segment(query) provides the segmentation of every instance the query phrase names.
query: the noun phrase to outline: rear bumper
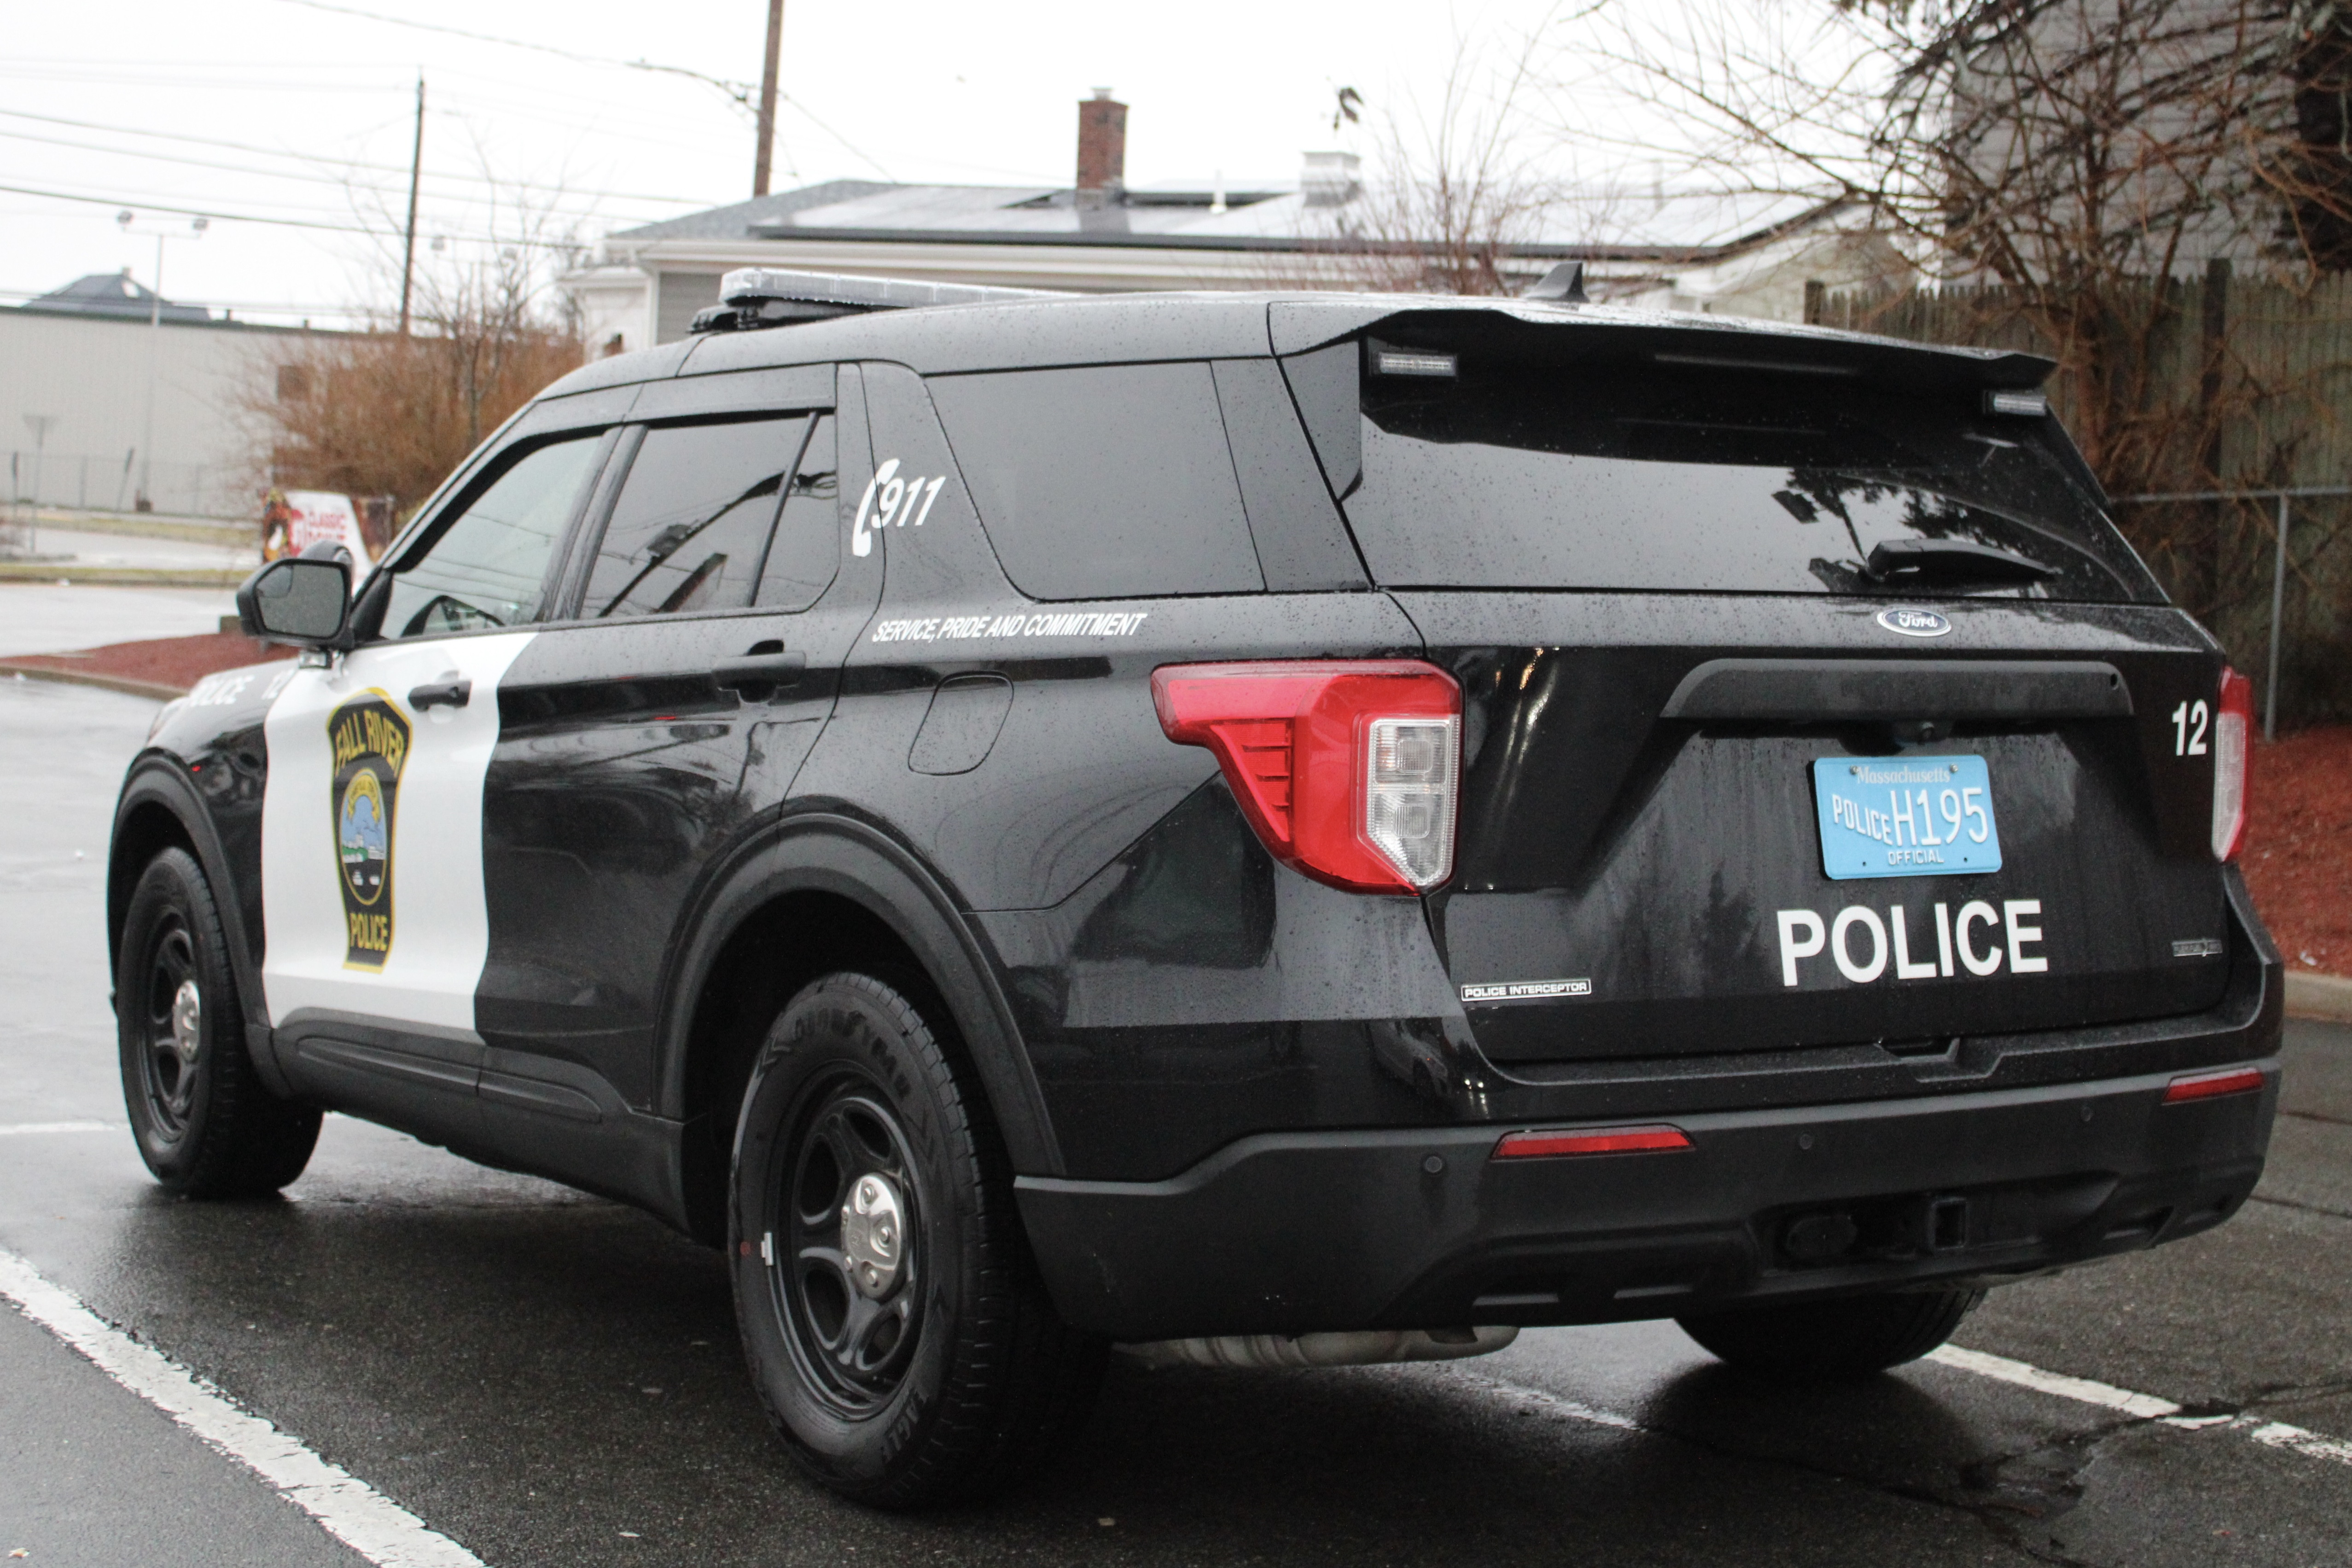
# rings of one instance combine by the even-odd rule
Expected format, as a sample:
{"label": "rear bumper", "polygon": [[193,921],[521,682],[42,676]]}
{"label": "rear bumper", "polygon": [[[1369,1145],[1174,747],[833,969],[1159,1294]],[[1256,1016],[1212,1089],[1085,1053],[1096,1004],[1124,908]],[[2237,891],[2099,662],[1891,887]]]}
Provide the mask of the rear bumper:
{"label": "rear bumper", "polygon": [[[1217,1334],[1475,1324],[1592,1322],[1662,1317],[1737,1304],[1937,1283],[1985,1282],[2150,1247],[2210,1227],[2233,1215],[2260,1178],[2277,1098],[2277,1061],[2265,1058],[2261,1092],[2164,1105],[2169,1074],[1853,1104],[1672,1116],[1693,1145],[1682,1152],[1494,1162],[1499,1125],[1265,1134],[1240,1140],[1173,1179],[1141,1184],[1021,1177],[1018,1202],[1057,1308],[1075,1326],[1129,1341]],[[1849,1216],[1858,1234],[1845,1252],[1801,1259],[1790,1253],[1790,1223],[1820,1215]]]}

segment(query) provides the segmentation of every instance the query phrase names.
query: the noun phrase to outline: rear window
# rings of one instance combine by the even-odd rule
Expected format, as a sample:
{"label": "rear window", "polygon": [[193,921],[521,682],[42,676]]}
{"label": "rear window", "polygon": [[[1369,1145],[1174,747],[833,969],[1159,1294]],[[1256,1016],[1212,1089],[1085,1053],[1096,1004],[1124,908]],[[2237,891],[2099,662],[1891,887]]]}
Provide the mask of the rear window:
{"label": "rear window", "polygon": [[650,428],[633,460],[598,547],[581,614],[583,618],[612,618],[741,607],[751,605],[790,472],[807,426],[803,416]]}
{"label": "rear window", "polygon": [[1264,584],[1228,446],[1210,366],[1193,363],[1107,366],[934,377],[928,385],[992,547],[1013,584],[1030,597],[1052,600],[1261,591]]}
{"label": "rear window", "polygon": [[1454,375],[1366,374],[1361,399],[1361,481],[1343,504],[1375,578],[1387,585],[1888,595],[1905,592],[2115,601],[2158,597],[2142,566],[2072,476],[2043,420],[1982,416],[1974,388],[1922,393],[1832,376],[1741,367],[1633,362],[1528,363],[1463,353]]}

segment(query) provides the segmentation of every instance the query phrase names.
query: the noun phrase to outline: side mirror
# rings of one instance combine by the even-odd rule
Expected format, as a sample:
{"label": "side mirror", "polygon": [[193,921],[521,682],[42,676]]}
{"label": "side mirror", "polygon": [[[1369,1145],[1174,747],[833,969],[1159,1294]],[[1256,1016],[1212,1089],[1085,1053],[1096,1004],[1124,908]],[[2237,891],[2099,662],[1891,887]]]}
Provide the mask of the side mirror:
{"label": "side mirror", "polygon": [[340,643],[345,633],[350,609],[350,565],[346,560],[306,556],[277,560],[261,567],[236,591],[236,603],[242,629],[250,637],[321,649]]}

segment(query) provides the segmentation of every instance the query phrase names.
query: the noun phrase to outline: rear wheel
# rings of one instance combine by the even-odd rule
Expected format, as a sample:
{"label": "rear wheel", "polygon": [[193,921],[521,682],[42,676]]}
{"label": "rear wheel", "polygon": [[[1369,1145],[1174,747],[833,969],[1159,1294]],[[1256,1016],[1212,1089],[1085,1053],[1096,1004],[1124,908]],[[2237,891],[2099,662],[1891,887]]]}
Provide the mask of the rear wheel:
{"label": "rear wheel", "polygon": [[1796,1304],[1758,1307],[1678,1318],[1678,1324],[1700,1345],[1734,1367],[1788,1381],[1854,1381],[1916,1359],[1944,1343],[1984,1297],[1981,1290],[1944,1290],[1875,1294]]}
{"label": "rear wheel", "polygon": [[317,1109],[278,1099],[260,1082],[245,1044],[243,1018],[218,910],[202,868],[189,853],[174,847],[160,853],[143,871],[130,901],[122,930],[116,989],[119,1049],[127,1110],[142,1158],[159,1183],[175,1194],[200,1198],[258,1196],[278,1190],[300,1175],[315,1145],[321,1118]]}
{"label": "rear wheel", "polygon": [[743,1099],[731,1180],[729,1248],[740,1327],[756,1387],[777,1429],[801,1466],[830,1489],[877,1506],[916,1507],[999,1492],[1018,1480],[1083,1420],[1101,1375],[1108,1347],[1060,1322],[1030,1259],[1013,1202],[1011,1173],[982,1097],[912,997],[919,984],[839,973],[815,981],[792,1000],[771,1028]]}

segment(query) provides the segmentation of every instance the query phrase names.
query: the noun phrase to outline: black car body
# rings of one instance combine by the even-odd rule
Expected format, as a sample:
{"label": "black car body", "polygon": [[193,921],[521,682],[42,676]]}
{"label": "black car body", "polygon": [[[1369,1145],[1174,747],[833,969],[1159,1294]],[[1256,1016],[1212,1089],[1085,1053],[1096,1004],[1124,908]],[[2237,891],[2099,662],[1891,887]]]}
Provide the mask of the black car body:
{"label": "black car body", "polygon": [[[2275,1101],[2280,971],[2233,865],[2245,733],[2215,642],[2164,597],[2104,516],[2098,488],[2037,395],[2039,359],[1555,302],[1234,295],[1018,301],[866,313],[694,340],[593,363],[553,384],[451,478],[357,594],[343,647],[210,680],[165,712],[123,788],[110,884],[117,940],[143,867],[180,845],[215,890],[250,1065],[267,1089],[621,1199],[719,1243],[744,1096],[772,1018],[817,975],[886,970],[954,1042],[994,1131],[1028,1258],[1063,1323],[1107,1340],[1604,1321],[1986,1284],[2176,1239],[2227,1219],[2258,1180]],[[1405,837],[1316,857],[1388,784],[1273,686],[1295,660],[1339,726],[1385,671],[1431,691],[1427,787],[1381,800]],[[1825,844],[1859,835],[1912,858],[1832,878]],[[1997,817],[1997,867],[1956,860]]]}

